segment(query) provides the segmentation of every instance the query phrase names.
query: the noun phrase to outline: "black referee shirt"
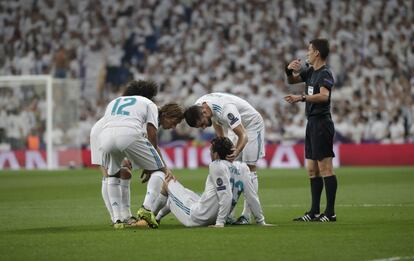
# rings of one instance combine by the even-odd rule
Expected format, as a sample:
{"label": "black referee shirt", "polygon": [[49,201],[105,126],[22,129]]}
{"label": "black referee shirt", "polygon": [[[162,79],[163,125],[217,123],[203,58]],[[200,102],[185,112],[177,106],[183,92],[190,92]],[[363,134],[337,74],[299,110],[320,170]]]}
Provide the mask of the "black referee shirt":
{"label": "black referee shirt", "polygon": [[314,95],[320,93],[320,87],[326,87],[329,91],[329,97],[327,102],[321,103],[313,103],[306,101],[306,114],[307,118],[314,116],[330,115],[330,106],[331,90],[334,84],[334,80],[331,72],[326,65],[324,65],[316,71],[311,67],[301,71],[300,75],[302,79],[306,84],[306,95]]}

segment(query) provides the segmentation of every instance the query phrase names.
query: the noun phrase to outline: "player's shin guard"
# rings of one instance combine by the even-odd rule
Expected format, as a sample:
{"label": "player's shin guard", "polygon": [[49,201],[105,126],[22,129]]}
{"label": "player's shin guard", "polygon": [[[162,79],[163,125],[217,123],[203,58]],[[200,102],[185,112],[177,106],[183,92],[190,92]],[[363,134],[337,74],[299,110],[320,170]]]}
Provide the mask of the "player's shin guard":
{"label": "player's shin guard", "polygon": [[128,179],[121,179],[120,183],[121,193],[121,198],[122,196],[121,203],[121,208],[122,220],[128,220],[132,215],[130,207],[130,181],[132,180]]}
{"label": "player's shin guard", "polygon": [[[246,201],[245,199],[244,203],[244,207],[243,209],[242,216],[244,216],[248,221],[250,218],[251,211]],[[251,172],[251,180],[254,186],[255,192],[258,193],[258,180],[256,172]]]}
{"label": "player's shin guard", "polygon": [[111,221],[114,222],[117,220],[114,220],[113,212],[109,197],[108,190],[108,178],[104,177],[102,179],[102,185],[101,189],[102,197],[104,201],[106,207],[110,215]]}
{"label": "player's shin guard", "polygon": [[144,199],[143,206],[144,208],[148,210],[153,210],[155,201],[160,194],[164,180],[164,173],[160,171],[156,172],[152,173],[147,185],[147,192]]}
{"label": "player's shin guard", "polygon": [[108,177],[108,193],[109,199],[113,212],[113,218],[115,222],[118,220],[122,221],[121,208],[121,203],[122,197],[120,183],[120,178],[114,177]]}

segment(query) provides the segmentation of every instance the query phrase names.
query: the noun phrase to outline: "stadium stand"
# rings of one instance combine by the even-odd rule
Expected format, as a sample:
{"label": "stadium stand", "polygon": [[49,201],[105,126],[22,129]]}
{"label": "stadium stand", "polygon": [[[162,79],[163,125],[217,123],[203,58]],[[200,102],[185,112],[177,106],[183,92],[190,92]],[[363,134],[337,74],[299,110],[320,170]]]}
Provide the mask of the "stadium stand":
{"label": "stadium stand", "polygon": [[[271,143],[295,143],[302,142],[305,125],[304,106],[287,104],[281,99],[286,93],[299,90],[301,86],[287,86],[283,66],[294,57],[305,59],[306,46],[313,37],[325,37],[331,40],[331,51],[329,63],[335,73],[336,85],[333,94],[333,115],[337,130],[336,141],[344,143],[414,143],[414,2],[409,0],[333,1],[318,0],[302,1],[277,1],[255,0],[248,1],[136,0],[87,1],[19,0],[21,1],[0,1],[0,75],[52,74],[57,78],[75,78],[81,81],[83,94],[81,122],[85,133],[100,116],[107,102],[116,96],[123,84],[130,79],[149,78],[160,83],[161,89],[158,99],[160,105],[173,100],[188,106],[198,97],[209,92],[230,92],[246,99],[260,111],[266,121],[267,141]],[[40,136],[40,145],[31,141],[32,146],[44,146],[44,102],[34,95],[29,103],[19,101],[23,94],[9,88],[0,88],[0,143],[3,148],[19,149],[27,147],[34,134]],[[212,133],[201,133],[181,124],[174,133],[161,132],[161,141],[166,142],[176,139],[208,139]],[[57,130],[54,137],[56,143],[72,134]],[[88,139],[81,142],[87,147]]]}

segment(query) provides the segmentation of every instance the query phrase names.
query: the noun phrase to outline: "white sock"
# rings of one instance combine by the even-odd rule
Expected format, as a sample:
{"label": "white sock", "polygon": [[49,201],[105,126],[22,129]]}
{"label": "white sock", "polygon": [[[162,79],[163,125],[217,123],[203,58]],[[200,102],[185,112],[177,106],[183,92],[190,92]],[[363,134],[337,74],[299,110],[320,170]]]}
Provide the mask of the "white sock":
{"label": "white sock", "polygon": [[151,210],[156,216],[160,210],[166,205],[168,197],[160,193],[156,200],[155,201],[154,205],[153,203],[153,208]]}
{"label": "white sock", "polygon": [[118,220],[122,221],[121,208],[122,195],[121,191],[120,182],[121,179],[116,177],[108,177],[108,193],[110,202],[113,212],[113,221],[115,222]]}
{"label": "white sock", "polygon": [[[244,202],[244,206],[242,214],[242,216],[247,217],[245,218],[250,219],[251,210],[250,209],[245,199]],[[258,179],[256,173],[257,172],[250,172],[251,176],[251,179],[253,183],[256,193],[258,193]]]}
{"label": "white sock", "polygon": [[157,215],[156,216],[156,220],[160,220],[165,216],[171,212],[170,209],[168,202],[168,199],[167,202],[165,206],[160,210],[159,211]]}
{"label": "white sock", "polygon": [[130,208],[130,203],[131,205],[130,198],[130,183],[131,179],[122,179],[120,180],[121,196],[122,196],[121,203],[121,208],[122,220],[128,220],[132,215]]}
{"label": "white sock", "polygon": [[147,185],[147,191],[144,199],[143,206],[144,208],[148,210],[152,210],[154,205],[155,201],[160,193],[161,191],[164,179],[164,173],[160,171],[159,171],[152,173]]}
{"label": "white sock", "polygon": [[102,196],[103,199],[106,207],[110,215],[112,223],[114,221],[113,218],[113,212],[111,204],[109,199],[108,190],[108,182],[106,177],[103,177],[102,180],[102,186],[101,190]]}

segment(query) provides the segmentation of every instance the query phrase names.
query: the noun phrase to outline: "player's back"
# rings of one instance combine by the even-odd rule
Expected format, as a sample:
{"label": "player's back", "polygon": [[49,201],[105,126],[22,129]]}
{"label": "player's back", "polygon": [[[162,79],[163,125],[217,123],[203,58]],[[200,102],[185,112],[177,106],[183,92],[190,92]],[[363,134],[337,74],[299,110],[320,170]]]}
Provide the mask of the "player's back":
{"label": "player's back", "polygon": [[238,201],[241,194],[245,192],[246,189],[251,189],[251,187],[246,185],[250,182],[251,179],[250,174],[251,176],[250,171],[246,163],[238,161],[234,161],[232,165],[230,166],[229,167],[230,178],[230,182],[232,186],[232,207],[233,209],[236,205]]}
{"label": "player's back", "polygon": [[156,105],[150,100],[144,97],[140,96],[123,96],[115,99],[110,102],[106,108],[104,118],[105,123],[103,127],[104,128],[122,127],[131,128],[135,129],[137,132],[144,133],[146,132],[146,123],[152,123],[154,127],[158,128],[158,110]]}
{"label": "player's back", "polygon": [[211,93],[203,96],[198,99],[195,104],[200,105],[204,102],[207,102],[214,112],[215,111],[219,116],[220,114],[223,118],[232,116],[227,115],[226,110],[226,105],[230,104],[234,105],[237,109],[240,115],[243,126],[247,129],[254,128],[259,124],[263,122],[262,118],[259,112],[250,104],[245,100],[234,95],[225,93]]}

